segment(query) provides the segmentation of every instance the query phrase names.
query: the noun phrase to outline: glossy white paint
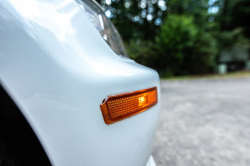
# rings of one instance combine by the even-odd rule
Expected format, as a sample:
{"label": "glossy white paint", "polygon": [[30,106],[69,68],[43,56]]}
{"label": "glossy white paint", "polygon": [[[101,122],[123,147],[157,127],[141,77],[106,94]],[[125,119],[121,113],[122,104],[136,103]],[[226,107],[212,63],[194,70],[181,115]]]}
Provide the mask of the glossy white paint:
{"label": "glossy white paint", "polygon": [[147,166],[156,166],[155,160],[154,159],[152,155],[149,157],[149,159],[146,165]]}
{"label": "glossy white paint", "polygon": [[138,64],[133,61],[119,57],[112,51],[74,0],[0,0],[0,80],[2,85],[14,100],[26,118],[37,135],[52,164],[56,166],[82,165],[93,166],[142,166],[146,165],[149,157],[157,124],[160,107],[160,103],[148,110],[142,113],[110,125],[104,123],[100,108],[101,101],[109,95],[139,90],[156,86],[158,90],[158,98],[160,102],[160,87],[158,74],[153,70]]}

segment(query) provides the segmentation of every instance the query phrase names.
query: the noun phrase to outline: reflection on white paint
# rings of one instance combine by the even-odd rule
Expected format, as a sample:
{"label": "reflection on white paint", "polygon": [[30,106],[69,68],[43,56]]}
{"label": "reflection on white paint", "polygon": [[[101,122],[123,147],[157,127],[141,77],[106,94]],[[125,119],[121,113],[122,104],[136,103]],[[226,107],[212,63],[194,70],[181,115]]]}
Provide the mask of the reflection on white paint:
{"label": "reflection on white paint", "polygon": [[[41,46],[56,62],[77,73],[81,74],[82,68],[92,70],[107,75],[115,75],[130,76],[134,74],[134,71],[128,70],[117,64],[118,61],[110,61],[108,57],[104,59],[111,65],[104,65],[102,60],[97,60],[102,56],[109,56],[107,52],[89,51],[84,44],[87,38],[93,42],[90,44],[93,48],[99,39],[93,32],[96,32],[95,28],[90,26],[86,29],[83,29],[88,25],[93,23],[80,18],[84,13],[74,0],[58,0],[52,1],[48,0],[42,2],[38,0],[9,0],[10,3],[22,18],[18,18],[25,24],[23,27],[29,35],[37,41]],[[99,44],[96,48],[101,48]],[[104,22],[102,22],[102,26],[104,26]],[[108,53],[113,55],[113,52]],[[116,70],[113,69],[115,65]],[[117,59],[120,59],[117,55]],[[106,43],[104,43],[105,47]]]}
{"label": "reflection on white paint", "polygon": [[[63,42],[66,40],[67,36],[73,35],[75,32],[71,24],[71,20],[74,16],[79,10],[74,9],[69,12],[65,13],[61,9],[65,8],[71,1],[72,0],[67,0],[62,2],[59,4],[55,4],[30,0],[10,0],[10,1],[15,8],[20,14],[22,17],[26,19],[30,26],[35,26],[35,23],[36,24],[52,31],[54,35],[58,38],[59,41]],[[57,12],[61,10],[63,12]],[[26,5],[29,4],[28,6]]]}

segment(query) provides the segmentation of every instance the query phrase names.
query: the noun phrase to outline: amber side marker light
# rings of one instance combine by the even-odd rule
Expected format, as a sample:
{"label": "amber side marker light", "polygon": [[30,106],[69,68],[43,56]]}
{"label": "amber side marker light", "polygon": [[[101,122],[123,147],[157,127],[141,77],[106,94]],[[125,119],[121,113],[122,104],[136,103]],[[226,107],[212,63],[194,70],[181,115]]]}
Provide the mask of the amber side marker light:
{"label": "amber side marker light", "polygon": [[120,95],[110,96],[104,100],[100,107],[103,115],[104,120],[106,124],[110,124],[116,122],[134,115],[142,112],[157,104],[158,101],[157,96],[157,88],[156,87],[132,92],[121,94]]}

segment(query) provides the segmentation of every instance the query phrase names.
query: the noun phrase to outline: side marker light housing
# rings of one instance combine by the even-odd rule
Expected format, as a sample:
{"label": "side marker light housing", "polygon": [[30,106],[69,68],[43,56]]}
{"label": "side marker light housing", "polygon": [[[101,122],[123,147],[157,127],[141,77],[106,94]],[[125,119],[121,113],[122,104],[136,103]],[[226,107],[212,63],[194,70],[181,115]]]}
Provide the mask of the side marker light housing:
{"label": "side marker light housing", "polygon": [[137,114],[142,112],[157,104],[158,100],[157,95],[157,86],[152,88],[127,93],[111,96],[107,97],[109,98],[104,99],[103,103],[100,105],[103,117],[106,124],[110,124],[121,120]]}

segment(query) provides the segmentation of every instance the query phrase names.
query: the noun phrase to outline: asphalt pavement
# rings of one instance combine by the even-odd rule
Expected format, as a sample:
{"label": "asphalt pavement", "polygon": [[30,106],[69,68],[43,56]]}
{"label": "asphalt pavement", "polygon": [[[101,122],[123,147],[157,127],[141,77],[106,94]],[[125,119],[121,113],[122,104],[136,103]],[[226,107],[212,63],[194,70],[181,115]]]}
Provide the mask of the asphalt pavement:
{"label": "asphalt pavement", "polygon": [[161,113],[153,149],[153,155],[158,166],[250,166],[250,78],[230,78],[226,79],[209,79],[178,81],[161,81]]}

